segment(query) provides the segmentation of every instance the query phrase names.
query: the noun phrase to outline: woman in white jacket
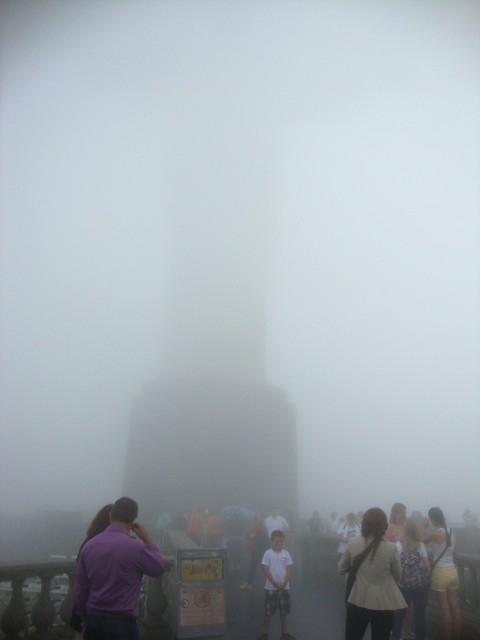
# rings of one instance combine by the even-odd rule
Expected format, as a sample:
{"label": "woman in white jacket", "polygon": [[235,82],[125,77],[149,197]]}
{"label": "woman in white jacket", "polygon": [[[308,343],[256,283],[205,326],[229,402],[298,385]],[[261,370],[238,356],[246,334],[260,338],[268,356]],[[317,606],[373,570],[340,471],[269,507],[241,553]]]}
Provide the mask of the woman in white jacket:
{"label": "woman in white jacket", "polygon": [[347,549],[340,560],[339,568],[342,573],[347,573],[351,570],[356,558],[370,546],[368,554],[358,568],[353,586],[348,597],[345,636],[346,640],[362,640],[369,623],[371,626],[371,640],[389,640],[394,622],[394,610],[404,609],[407,605],[397,585],[397,581],[402,573],[395,543],[383,540],[388,524],[386,513],[379,508],[371,508],[364,514],[361,528],[362,536],[349,539]]}

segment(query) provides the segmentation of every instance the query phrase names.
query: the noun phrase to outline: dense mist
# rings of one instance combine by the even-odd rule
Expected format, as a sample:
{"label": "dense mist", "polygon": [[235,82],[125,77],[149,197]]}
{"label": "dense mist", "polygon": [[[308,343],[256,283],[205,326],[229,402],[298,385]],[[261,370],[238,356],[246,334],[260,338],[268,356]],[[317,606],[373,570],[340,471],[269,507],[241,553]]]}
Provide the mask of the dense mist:
{"label": "dense mist", "polygon": [[[480,514],[478,449],[480,442],[480,4],[474,1],[414,2],[196,2],[4,0],[0,6],[0,251],[0,501],[2,514],[30,514],[53,508],[92,513],[121,494],[128,451],[128,432],[134,399],[153,381],[172,375],[265,381],[285,391],[296,413],[299,514],[357,511],[375,505],[387,509],[397,500],[423,512],[438,503],[451,521],[459,521],[466,506]],[[272,503],[281,504],[272,478]]]}

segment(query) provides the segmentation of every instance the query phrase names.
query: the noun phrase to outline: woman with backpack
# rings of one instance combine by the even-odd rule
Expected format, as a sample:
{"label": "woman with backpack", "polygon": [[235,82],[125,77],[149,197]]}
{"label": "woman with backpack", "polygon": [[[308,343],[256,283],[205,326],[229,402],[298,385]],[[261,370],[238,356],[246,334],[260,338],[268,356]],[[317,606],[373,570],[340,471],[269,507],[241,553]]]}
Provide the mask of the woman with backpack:
{"label": "woman with backpack", "polygon": [[[430,543],[433,548],[433,555],[431,581],[431,589],[435,594],[440,609],[443,632],[445,640],[460,640],[462,619],[458,599],[459,579],[455,563],[455,539],[452,531],[448,529],[443,511],[439,507],[434,507],[429,510],[427,519],[424,524],[425,529],[423,539],[424,543]],[[426,529],[431,522],[434,531],[428,536]]]}
{"label": "woman with backpack", "polygon": [[[416,521],[409,518],[404,525],[402,540],[397,544],[402,572],[398,583],[402,594],[407,604],[412,603],[414,608],[415,636],[416,640],[425,640],[425,622],[429,588],[429,576],[430,568],[427,551],[423,542]],[[396,610],[392,640],[399,640],[407,609]]]}

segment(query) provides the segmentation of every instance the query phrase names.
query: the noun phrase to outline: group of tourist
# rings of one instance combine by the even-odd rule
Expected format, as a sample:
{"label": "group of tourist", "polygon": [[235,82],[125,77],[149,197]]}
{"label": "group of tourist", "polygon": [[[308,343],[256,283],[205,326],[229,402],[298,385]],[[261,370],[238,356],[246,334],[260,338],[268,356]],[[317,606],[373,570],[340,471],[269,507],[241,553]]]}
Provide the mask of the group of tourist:
{"label": "group of tourist", "polygon": [[[108,504],[101,508],[88,527],[86,537],[79,550],[74,588],[74,602],[70,625],[86,640],[138,640],[139,636],[136,620],[143,574],[154,577],[163,574],[165,564],[157,548],[144,525],[137,522],[138,504],[130,498],[121,498],[113,504]],[[261,563],[266,579],[266,593],[263,637],[267,637],[270,618],[279,607],[283,640],[293,640],[286,627],[290,604],[288,593],[290,574],[293,566],[290,554],[282,546],[288,526],[287,520],[274,511],[264,520],[258,516],[253,516],[251,526],[246,532],[246,546],[252,552],[246,582],[240,587],[249,590],[257,565]],[[215,547],[221,546],[229,534],[234,536],[243,535],[244,523],[238,512],[230,511],[223,521],[216,512],[195,508],[191,513],[185,515],[183,524],[178,518],[176,524],[185,529],[194,542],[200,545]],[[176,523],[168,514],[161,514],[156,528],[162,530]],[[268,549],[268,536],[271,540],[272,548]]]}
{"label": "group of tourist", "polygon": [[[459,640],[461,632],[461,613],[458,600],[459,579],[455,564],[455,540],[453,532],[448,528],[442,510],[436,506],[430,509],[425,519],[417,512],[407,519],[406,505],[395,503],[392,507],[389,521],[384,511],[378,508],[371,508],[365,513],[349,513],[339,522],[336,512],[332,512],[324,527],[317,510],[307,522],[307,531],[312,535],[324,533],[335,537],[339,541],[338,551],[340,555],[339,568],[341,573],[347,574],[346,589],[346,615],[345,640],[362,640],[369,625],[372,640],[399,640],[404,637],[425,640],[426,622],[426,610],[429,592],[434,592],[440,610],[443,634],[446,640]],[[265,632],[258,640],[268,640]],[[425,545],[429,546],[431,553],[430,559]],[[415,631],[407,630],[413,623]]]}
{"label": "group of tourist", "polygon": [[[339,543],[339,571],[347,575],[345,640],[361,640],[370,624],[372,640],[398,640],[410,637],[425,640],[425,616],[429,589],[435,594],[441,614],[444,637],[449,640],[460,640],[461,616],[457,595],[459,584],[455,563],[455,541],[453,533],[447,526],[442,510],[436,507],[430,509],[426,519],[407,518],[405,505],[397,503],[392,506],[390,520],[380,508],[371,508],[362,515],[360,525],[354,512],[348,514],[335,533]],[[142,575],[159,576],[164,572],[165,564],[145,527],[136,521],[138,506],[131,498],[121,498],[113,504],[105,505],[93,519],[78,555],[71,626],[83,634],[84,640],[138,640],[136,621]],[[282,640],[295,640],[287,631],[287,617],[291,610],[289,583],[293,567],[291,555],[284,547],[285,537],[289,529],[288,521],[274,510],[266,519],[253,515],[245,534],[245,544],[251,555],[246,582],[240,585],[241,590],[250,591],[257,566],[262,568],[265,580],[263,632],[258,640],[267,640],[271,617],[279,609]],[[221,520],[217,513],[194,510],[186,521],[186,528],[192,538],[199,533],[200,520],[202,534],[206,532],[213,543],[220,544]],[[315,534],[323,531],[318,512],[314,513],[308,524],[308,530]],[[415,634],[403,629],[406,619],[414,623]],[[425,545],[429,545],[431,552],[430,560]]]}
{"label": "group of tourist", "polygon": [[[425,625],[427,603],[430,590],[434,593],[440,610],[444,639],[459,640],[461,631],[461,614],[458,599],[459,578],[455,565],[455,541],[453,532],[448,528],[442,510],[436,506],[430,509],[427,517],[420,523],[418,517],[407,519],[405,505],[396,502],[392,508],[389,522],[382,509],[372,508],[363,515],[360,531],[356,532],[355,514],[349,514],[346,523],[337,531],[342,553],[339,565],[340,572],[348,574],[347,591],[346,640],[361,640],[370,624],[372,640],[398,640],[403,637],[425,640]],[[413,607],[414,633],[402,629],[410,607]],[[430,561],[425,544],[429,545],[432,551]]]}

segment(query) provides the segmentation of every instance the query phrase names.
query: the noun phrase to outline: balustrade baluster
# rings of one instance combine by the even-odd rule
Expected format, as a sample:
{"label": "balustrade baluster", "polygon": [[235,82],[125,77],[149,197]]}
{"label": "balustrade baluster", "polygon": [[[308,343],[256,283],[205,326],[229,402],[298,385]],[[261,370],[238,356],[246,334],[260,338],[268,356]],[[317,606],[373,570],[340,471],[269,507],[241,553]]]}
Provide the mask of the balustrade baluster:
{"label": "balustrade baluster", "polygon": [[52,627],[55,620],[56,614],[54,602],[51,600],[50,587],[53,576],[51,573],[40,573],[41,583],[41,591],[39,597],[32,610],[31,621],[38,631],[43,632]]}
{"label": "balustrade baluster", "polygon": [[16,638],[19,634],[27,629],[28,624],[28,620],[24,597],[22,589],[26,576],[24,575],[19,575],[12,578],[12,592],[10,601],[2,615],[0,621],[0,629],[6,634],[6,639],[11,638]]}
{"label": "balustrade baluster", "polygon": [[469,563],[468,568],[468,589],[467,591],[469,600],[471,605],[472,611],[479,612],[479,586],[478,565],[473,563]]}
{"label": "balustrade baluster", "polygon": [[459,586],[458,595],[460,602],[461,607],[463,607],[468,599],[467,582],[467,578],[468,570],[465,564],[461,560],[457,560],[456,565],[459,578]]}
{"label": "balustrade baluster", "polygon": [[145,596],[143,610],[143,620],[140,620],[141,636],[144,640],[151,638],[169,638],[171,635],[171,630],[167,613],[169,602],[167,595],[168,587],[167,581],[171,581],[171,575],[167,569],[163,576],[157,578],[147,577],[145,584]]}
{"label": "balustrade baluster", "polygon": [[75,573],[68,573],[68,592],[66,596],[62,602],[60,606],[59,613],[60,618],[66,625],[70,625],[72,612],[73,608],[73,586]]}

